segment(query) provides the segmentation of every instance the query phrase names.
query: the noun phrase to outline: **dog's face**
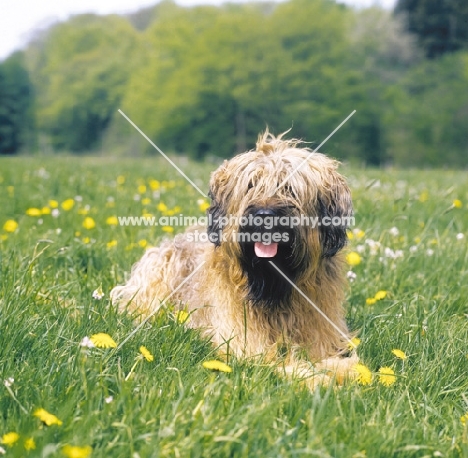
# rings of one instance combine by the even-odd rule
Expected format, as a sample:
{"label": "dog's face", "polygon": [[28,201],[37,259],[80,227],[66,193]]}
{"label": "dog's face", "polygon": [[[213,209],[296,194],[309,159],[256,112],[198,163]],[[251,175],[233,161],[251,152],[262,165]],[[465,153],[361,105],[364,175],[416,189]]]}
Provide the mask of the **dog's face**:
{"label": "dog's face", "polygon": [[280,140],[267,132],[258,141],[256,150],[239,155],[226,162],[212,174],[210,185],[211,206],[208,211],[212,219],[208,228],[210,238],[217,247],[225,250],[228,257],[238,262],[247,280],[247,296],[253,303],[271,307],[286,304],[293,288],[274,266],[295,283],[305,276],[313,275],[317,268],[325,259],[334,257],[346,243],[346,217],[353,215],[350,192],[345,180],[336,170],[337,162],[319,153],[312,153],[307,149],[299,148],[297,142]]}

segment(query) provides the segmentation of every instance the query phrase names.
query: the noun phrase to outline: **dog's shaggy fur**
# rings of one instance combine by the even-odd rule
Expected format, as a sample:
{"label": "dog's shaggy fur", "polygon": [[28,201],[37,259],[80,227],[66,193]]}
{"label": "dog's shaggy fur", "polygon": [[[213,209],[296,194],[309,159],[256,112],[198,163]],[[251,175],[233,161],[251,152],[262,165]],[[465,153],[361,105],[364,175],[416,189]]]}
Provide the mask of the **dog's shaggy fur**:
{"label": "dog's shaggy fur", "polygon": [[[307,378],[310,386],[329,381],[331,376],[340,382],[353,373],[352,366],[358,361],[355,354],[346,354],[349,333],[345,322],[343,306],[345,285],[343,256],[340,251],[346,243],[346,226],[288,227],[288,242],[282,242],[262,255],[255,243],[233,242],[233,234],[240,232],[255,233],[268,233],[264,226],[238,226],[234,224],[221,225],[219,219],[223,216],[273,215],[288,216],[346,217],[352,214],[350,191],[344,179],[337,171],[337,162],[319,153],[313,153],[307,148],[301,148],[299,142],[275,137],[267,131],[259,138],[255,149],[224,162],[212,175],[210,183],[211,206],[208,211],[213,220],[206,230],[211,235],[222,232],[228,240],[202,243],[191,242],[189,232],[148,251],[134,267],[126,285],[114,287],[111,297],[122,309],[129,308],[144,317],[154,312],[165,298],[171,295],[170,301],[191,312],[189,325],[201,329],[217,345],[239,357],[262,357],[275,363],[287,373]],[[283,278],[270,262],[274,263],[330,320],[325,319],[304,297]],[[277,186],[297,168],[285,185],[276,190]],[[203,267],[184,284],[179,287],[204,261]]]}

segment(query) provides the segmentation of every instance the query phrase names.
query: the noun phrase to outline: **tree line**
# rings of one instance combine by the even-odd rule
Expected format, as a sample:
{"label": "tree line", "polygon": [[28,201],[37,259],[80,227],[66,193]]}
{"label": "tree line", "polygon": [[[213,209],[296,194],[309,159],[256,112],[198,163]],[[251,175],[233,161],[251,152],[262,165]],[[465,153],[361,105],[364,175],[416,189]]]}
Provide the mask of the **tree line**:
{"label": "tree line", "polygon": [[126,16],[78,15],[38,33],[23,51],[14,54],[0,63],[0,154],[14,154],[21,150],[60,151],[128,155],[152,154],[152,147],[118,114],[119,107],[152,139],[165,150],[201,159],[213,156],[228,157],[252,147],[259,132],[268,126],[275,134],[291,129],[291,136],[308,140],[317,145],[354,109],[357,113],[323,150],[334,157],[372,165],[465,167],[468,159],[468,9],[463,0],[399,0],[393,13],[376,7],[357,11],[331,0],[291,0],[281,3],[226,4],[222,6],[179,7],[172,0],[164,0],[154,6]]}

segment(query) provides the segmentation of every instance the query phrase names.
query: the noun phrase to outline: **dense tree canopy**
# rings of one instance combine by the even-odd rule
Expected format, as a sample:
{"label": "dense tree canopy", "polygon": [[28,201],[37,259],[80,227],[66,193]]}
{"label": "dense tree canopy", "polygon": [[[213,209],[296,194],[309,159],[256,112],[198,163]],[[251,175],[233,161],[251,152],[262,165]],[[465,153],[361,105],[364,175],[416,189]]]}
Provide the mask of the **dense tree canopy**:
{"label": "dense tree canopy", "polygon": [[0,145],[16,142],[11,152],[32,144],[25,142],[24,131],[33,131],[31,121],[16,115],[16,130],[10,128],[12,116],[4,117],[12,101],[18,101],[17,113],[31,113],[31,97],[20,98],[17,94],[31,94],[29,77],[35,93],[34,117],[39,148],[80,152],[101,151],[107,154],[144,154],[155,151],[117,111],[120,107],[146,134],[165,150],[186,154],[199,159],[209,156],[226,157],[252,147],[259,132],[267,126],[277,134],[292,128],[290,135],[308,140],[317,145],[354,109],[358,113],[321,149],[332,156],[373,165],[388,164],[435,166],[466,166],[468,142],[465,126],[468,110],[468,52],[463,50],[467,27],[462,28],[465,6],[461,0],[450,2],[451,14],[457,12],[455,40],[443,48],[449,54],[439,59],[426,59],[442,52],[427,50],[440,38],[427,27],[426,37],[406,31],[417,32],[411,24],[423,27],[424,16],[410,16],[415,12],[436,11],[431,20],[446,21],[448,0],[438,2],[435,11],[430,0],[400,0],[396,14],[377,8],[355,10],[330,0],[291,0],[280,3],[227,4],[221,7],[201,6],[190,8],[179,7],[172,0],[165,0],[154,6],[128,16],[81,15],[54,25],[37,36],[24,51],[29,75],[20,64],[13,88],[2,72],[9,61],[0,64]]}
{"label": "dense tree canopy", "polygon": [[13,154],[18,152],[22,147],[31,146],[33,125],[33,91],[28,72],[25,67],[22,52],[17,52],[0,64],[0,154]]}
{"label": "dense tree canopy", "polygon": [[396,7],[396,12],[405,14],[409,30],[417,35],[428,57],[432,58],[464,48],[468,48],[468,2],[465,0],[398,0]]}

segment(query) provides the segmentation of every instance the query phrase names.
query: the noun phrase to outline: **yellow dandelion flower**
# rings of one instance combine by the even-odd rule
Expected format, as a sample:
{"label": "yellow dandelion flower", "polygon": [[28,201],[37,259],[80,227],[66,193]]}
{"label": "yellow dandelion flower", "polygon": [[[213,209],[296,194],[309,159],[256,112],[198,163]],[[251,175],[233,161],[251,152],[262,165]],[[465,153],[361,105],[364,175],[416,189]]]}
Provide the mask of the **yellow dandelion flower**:
{"label": "yellow dandelion flower", "polygon": [[181,310],[177,312],[176,316],[176,320],[177,322],[182,324],[186,322],[189,318],[189,314],[188,312],[184,310]]}
{"label": "yellow dandelion flower", "polygon": [[96,224],[93,218],[91,217],[86,217],[84,220],[82,225],[84,228],[89,230],[95,228]]}
{"label": "yellow dandelion flower", "polygon": [[47,215],[51,214],[51,208],[46,206],[47,207],[42,207],[41,211],[42,215]]}
{"label": "yellow dandelion flower", "polygon": [[26,215],[31,216],[37,217],[42,215],[42,213],[40,209],[32,207],[33,208],[28,208],[26,211]]}
{"label": "yellow dandelion flower", "polygon": [[458,208],[462,208],[463,205],[461,200],[457,199],[456,198],[453,202],[453,207]]}
{"label": "yellow dandelion flower", "polygon": [[357,382],[361,384],[362,385],[370,385],[372,381],[372,374],[370,370],[364,364],[358,363],[360,364],[355,364],[353,367],[354,371],[358,374],[357,378]]}
{"label": "yellow dandelion flower", "polygon": [[414,240],[415,243],[419,244],[421,242],[421,238],[419,237],[415,237]]}
{"label": "yellow dandelion flower", "polygon": [[137,190],[139,194],[143,194],[146,193],[147,188],[146,185],[139,185],[137,189]]}
{"label": "yellow dandelion flower", "polygon": [[372,298],[367,298],[366,301],[366,305],[372,305],[376,303],[377,301],[378,300],[374,297]]}
{"label": "yellow dandelion flower", "polygon": [[157,206],[157,210],[161,212],[165,212],[169,209],[168,208],[163,202],[160,202]]}
{"label": "yellow dandelion flower", "polygon": [[144,211],[142,214],[143,217],[149,219],[153,218],[153,214],[150,213],[145,210]]}
{"label": "yellow dandelion flower", "polygon": [[36,445],[34,440],[33,438],[29,438],[25,440],[24,444],[24,448],[28,451],[36,449]]}
{"label": "yellow dandelion flower", "polygon": [[141,201],[142,205],[149,205],[151,203],[151,199],[146,197],[145,199],[144,197]]}
{"label": "yellow dandelion flower", "polygon": [[118,185],[123,185],[125,182],[126,181],[125,176],[121,175],[119,175],[116,180],[116,181]]}
{"label": "yellow dandelion flower", "polygon": [[33,415],[40,419],[40,420],[48,426],[54,425],[58,425],[58,426],[62,425],[62,421],[60,420],[54,415],[48,412],[44,409],[40,408],[35,411]]}
{"label": "yellow dandelion flower", "polygon": [[6,445],[10,447],[14,445],[19,439],[20,437],[18,433],[14,432],[10,432],[5,434],[4,434],[1,439],[2,444]]}
{"label": "yellow dandelion flower", "polygon": [[145,346],[140,346],[139,351],[148,362],[152,362],[154,359],[154,357],[150,352]]}
{"label": "yellow dandelion flower", "polygon": [[353,240],[354,239],[354,235],[352,231],[348,230],[346,231],[347,237],[349,240]]}
{"label": "yellow dandelion flower", "polygon": [[175,206],[173,209],[174,214],[179,213],[180,213],[182,209],[181,208],[180,206]]}
{"label": "yellow dandelion flower", "polygon": [[202,364],[204,368],[211,370],[224,372],[228,373],[232,372],[232,368],[226,364],[220,361],[214,360],[209,360],[211,361],[206,361]]}
{"label": "yellow dandelion flower", "polygon": [[109,334],[105,333],[98,333],[93,335],[92,335],[90,339],[95,346],[99,348],[116,348],[117,346],[116,342],[115,342]]}
{"label": "yellow dandelion flower", "polygon": [[390,386],[395,383],[396,379],[394,371],[389,367],[381,367],[379,370],[379,380],[382,385],[386,386]]}
{"label": "yellow dandelion flower", "polygon": [[387,296],[387,291],[383,290],[381,290],[377,292],[374,297],[377,301],[380,300],[385,299]]}
{"label": "yellow dandelion flower", "polygon": [[161,230],[162,229],[165,232],[169,233],[173,233],[174,232],[174,228],[171,226],[162,226]]}
{"label": "yellow dandelion flower", "polygon": [[402,350],[398,349],[393,349],[392,352],[396,357],[402,360],[406,360],[407,359],[407,355]]}
{"label": "yellow dandelion flower", "polygon": [[3,228],[6,232],[12,233],[16,231],[18,227],[18,223],[16,221],[12,220],[7,220],[4,225]]}
{"label": "yellow dandelion flower", "polygon": [[360,264],[361,263],[361,259],[360,255],[356,252],[351,252],[346,255],[346,262],[351,266],[356,266]]}
{"label": "yellow dandelion flower", "polygon": [[83,243],[88,244],[89,244],[91,240],[89,237],[85,237],[82,239]]}
{"label": "yellow dandelion flower", "polygon": [[354,234],[358,240],[362,239],[365,235],[365,232],[363,230],[359,229],[357,230],[355,230]]}
{"label": "yellow dandelion flower", "polygon": [[109,225],[118,225],[119,222],[117,217],[115,216],[111,216],[106,219],[106,224]]}
{"label": "yellow dandelion flower", "polygon": [[81,208],[76,212],[80,215],[87,215],[89,213],[89,209],[85,208]]}
{"label": "yellow dandelion flower", "polygon": [[165,213],[165,215],[169,216],[173,216],[175,213],[171,208],[169,211],[168,209]]}
{"label": "yellow dandelion flower", "polygon": [[466,413],[460,417],[460,420],[461,422],[464,426],[468,424],[468,413]]}
{"label": "yellow dandelion flower", "polygon": [[92,447],[88,446],[81,447],[77,446],[65,445],[62,450],[63,453],[66,457],[71,458],[87,458],[91,455],[92,451]]}
{"label": "yellow dandelion flower", "polygon": [[53,200],[49,200],[48,202],[48,206],[53,209],[56,208],[58,208],[59,203],[57,202],[59,201]]}
{"label": "yellow dandelion flower", "polygon": [[427,201],[429,198],[429,194],[427,190],[424,190],[419,196],[419,201],[423,203]]}
{"label": "yellow dandelion flower", "polygon": [[69,211],[74,207],[75,203],[74,199],[68,199],[64,201],[63,201],[61,205],[62,209],[65,211]]}
{"label": "yellow dandelion flower", "polygon": [[106,246],[108,247],[106,248],[112,248],[116,246],[117,246],[118,243],[117,240],[112,240],[108,242],[107,242]]}
{"label": "yellow dandelion flower", "polygon": [[152,190],[154,191],[159,189],[160,187],[160,182],[157,180],[152,179],[152,180],[149,181],[149,185]]}
{"label": "yellow dandelion flower", "polygon": [[210,203],[204,200],[203,200],[199,203],[199,207],[200,211],[204,213],[210,207]]}
{"label": "yellow dandelion flower", "polygon": [[8,237],[6,234],[0,234],[0,241],[5,241],[9,238]]}
{"label": "yellow dandelion flower", "polygon": [[348,342],[347,346],[349,350],[352,350],[358,347],[361,342],[361,339],[357,338],[359,337],[354,337]]}

